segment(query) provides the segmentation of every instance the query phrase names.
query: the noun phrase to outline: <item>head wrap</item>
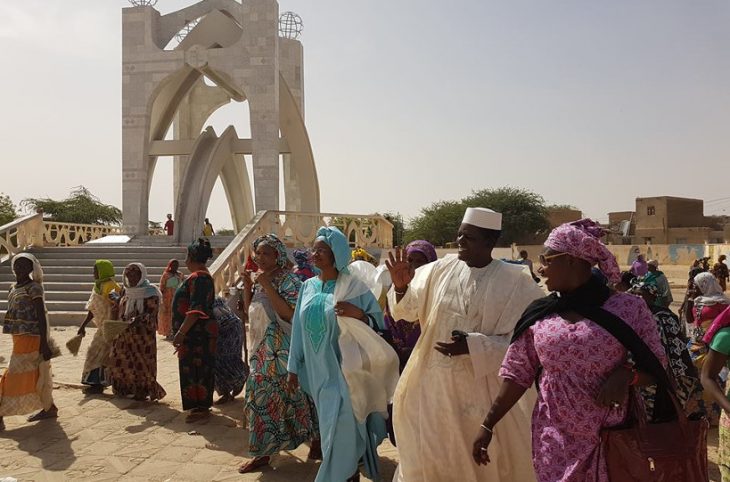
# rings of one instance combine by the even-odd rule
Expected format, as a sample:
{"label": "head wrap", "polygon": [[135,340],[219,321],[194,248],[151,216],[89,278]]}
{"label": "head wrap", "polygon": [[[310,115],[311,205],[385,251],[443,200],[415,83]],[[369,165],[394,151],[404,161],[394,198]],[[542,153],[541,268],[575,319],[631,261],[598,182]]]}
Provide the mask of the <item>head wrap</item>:
{"label": "head wrap", "polygon": [[365,261],[371,263],[375,263],[376,261],[374,257],[363,248],[358,247],[352,251],[351,256],[351,261]]}
{"label": "head wrap", "polygon": [[115,269],[112,262],[109,260],[104,259],[100,259],[95,262],[95,266],[97,271],[97,277],[95,281],[94,291],[98,294],[102,294],[102,288],[104,284],[110,281],[113,281],[115,277]]}
{"label": "head wrap", "polygon": [[434,262],[438,259],[435,248],[430,242],[423,240],[415,240],[408,244],[405,249],[407,255],[413,252],[417,252],[422,254],[425,256],[429,263]]}
{"label": "head wrap", "polygon": [[44,275],[43,270],[40,263],[37,258],[33,255],[29,253],[21,253],[13,257],[11,267],[15,265],[16,261],[22,258],[27,259],[32,263],[32,268],[31,279],[36,282],[42,284]]}
{"label": "head wrap", "polygon": [[169,273],[173,273],[173,264],[177,263],[179,266],[179,261],[176,259],[171,259],[168,263],[166,268],[165,271],[165,272]]}
{"label": "head wrap", "polygon": [[310,254],[308,250],[302,249],[298,249],[293,252],[293,257],[296,263],[299,268],[311,268],[310,258]]}
{"label": "head wrap", "polygon": [[189,245],[187,249],[190,257],[193,261],[200,263],[205,263],[213,257],[212,249],[210,243],[207,239],[203,238],[199,238]]}
{"label": "head wrap", "polygon": [[148,298],[156,297],[160,300],[162,297],[161,292],[148,280],[146,267],[140,263],[131,263],[125,267],[125,271],[133,266],[137,267],[140,271],[141,275],[139,282],[135,286],[131,286],[125,272],[124,281],[126,304],[125,313],[125,317],[129,317],[135,314],[143,314],[145,310],[144,300]]}
{"label": "head wrap", "polygon": [[335,266],[338,272],[347,272],[347,265],[349,264],[351,257],[351,251],[348,240],[342,232],[337,227],[325,227],[320,228],[317,232],[316,236],[316,240],[323,241],[329,246],[332,251],[334,256]]}
{"label": "head wrap", "polygon": [[654,259],[647,261],[647,263],[648,265],[653,266],[656,268],[660,267],[659,266],[659,264],[658,260]]}
{"label": "head wrap", "polygon": [[615,257],[600,240],[604,233],[603,229],[595,222],[588,218],[559,226],[552,231],[543,246],[558,252],[563,252],[588,262],[592,265],[596,265],[612,284],[620,281],[620,270]]}
{"label": "head wrap", "polygon": [[277,254],[277,258],[276,262],[279,267],[282,268],[286,266],[288,259],[286,248],[283,242],[274,234],[270,233],[271,234],[262,235],[253,242],[253,248],[255,252],[259,246],[263,245],[272,248]]}
{"label": "head wrap", "polygon": [[716,277],[712,274],[708,272],[704,272],[697,274],[694,278],[694,282],[701,291],[703,296],[698,296],[694,301],[696,307],[699,303],[706,306],[717,304],[730,304],[730,298],[724,294],[723,290]]}
{"label": "head wrap", "polygon": [[636,278],[632,281],[632,285],[630,289],[631,293],[639,294],[643,291],[655,296],[659,295],[659,291],[658,287],[654,281],[647,281],[640,278]]}

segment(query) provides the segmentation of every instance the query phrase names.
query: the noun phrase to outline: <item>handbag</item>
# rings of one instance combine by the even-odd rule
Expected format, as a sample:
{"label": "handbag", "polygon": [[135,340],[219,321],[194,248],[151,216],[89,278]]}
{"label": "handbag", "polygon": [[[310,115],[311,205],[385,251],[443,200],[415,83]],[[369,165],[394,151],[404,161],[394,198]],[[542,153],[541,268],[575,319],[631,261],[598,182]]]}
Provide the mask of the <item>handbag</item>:
{"label": "handbag", "polygon": [[601,429],[601,447],[607,466],[610,482],[709,482],[707,455],[707,436],[709,424],[706,418],[695,420],[688,419],[676,395],[670,376],[650,349],[631,327],[618,317],[600,308],[592,308],[579,312],[606,330],[625,346],[631,353],[638,368],[651,374],[657,381],[657,398],[655,402],[655,418],[650,423],[637,400],[639,395],[635,389],[630,390],[627,420],[620,426]]}

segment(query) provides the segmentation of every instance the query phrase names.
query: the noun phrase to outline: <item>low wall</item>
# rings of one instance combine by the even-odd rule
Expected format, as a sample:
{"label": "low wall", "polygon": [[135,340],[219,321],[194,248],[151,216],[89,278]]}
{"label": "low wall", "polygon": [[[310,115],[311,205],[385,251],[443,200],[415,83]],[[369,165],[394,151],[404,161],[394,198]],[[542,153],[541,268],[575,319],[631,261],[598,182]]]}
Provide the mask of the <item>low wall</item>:
{"label": "low wall", "polygon": [[[673,244],[671,245],[608,245],[609,249],[616,257],[620,265],[627,266],[631,264],[639,254],[643,254],[647,260],[656,259],[662,265],[675,265],[689,267],[697,258],[708,257],[715,261],[722,253],[730,257],[730,244]],[[514,246],[512,249],[513,255],[516,259],[520,250],[524,249],[528,251],[530,258],[534,260],[544,248],[540,246]],[[508,248],[495,249],[495,253],[500,252],[496,257],[508,257],[502,254],[505,249],[510,253]]]}

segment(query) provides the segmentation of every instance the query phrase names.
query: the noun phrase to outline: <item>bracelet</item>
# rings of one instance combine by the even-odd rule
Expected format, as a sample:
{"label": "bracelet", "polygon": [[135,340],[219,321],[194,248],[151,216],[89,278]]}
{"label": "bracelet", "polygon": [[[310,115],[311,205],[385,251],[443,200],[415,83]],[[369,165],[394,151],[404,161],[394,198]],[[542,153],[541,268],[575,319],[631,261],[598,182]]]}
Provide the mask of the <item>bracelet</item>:
{"label": "bracelet", "polygon": [[493,429],[488,428],[485,424],[482,424],[479,426],[490,434],[493,434]]}

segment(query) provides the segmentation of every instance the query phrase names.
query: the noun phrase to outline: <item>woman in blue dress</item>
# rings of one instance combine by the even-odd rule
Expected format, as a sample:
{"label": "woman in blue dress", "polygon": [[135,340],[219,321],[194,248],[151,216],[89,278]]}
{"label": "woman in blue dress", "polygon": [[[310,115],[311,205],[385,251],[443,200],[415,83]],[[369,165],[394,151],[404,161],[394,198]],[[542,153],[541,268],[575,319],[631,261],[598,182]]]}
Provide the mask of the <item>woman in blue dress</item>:
{"label": "woman in blue dress", "polygon": [[[292,388],[300,385],[314,400],[319,420],[323,459],[315,482],[359,481],[359,464],[363,464],[366,476],[379,481],[377,447],[387,434],[383,412],[387,410],[384,401],[374,408],[371,399],[392,397],[386,387],[372,397],[379,387],[370,385],[368,393],[346,377],[352,364],[352,349],[345,353],[340,338],[344,318],[359,320],[364,324],[355,327],[355,331],[368,325],[374,329],[384,329],[383,313],[375,297],[362,282],[349,275],[347,268],[350,258],[350,249],[347,239],[336,227],[322,227],[318,232],[312,251],[314,264],[320,271],[319,275],[308,280],[303,284],[292,321],[292,334],[288,365],[289,383]],[[384,354],[362,352],[355,355],[361,364],[364,358],[367,365],[383,365]],[[393,353],[392,368],[397,376],[397,356]],[[381,380],[380,384],[385,386],[386,382]]]}

